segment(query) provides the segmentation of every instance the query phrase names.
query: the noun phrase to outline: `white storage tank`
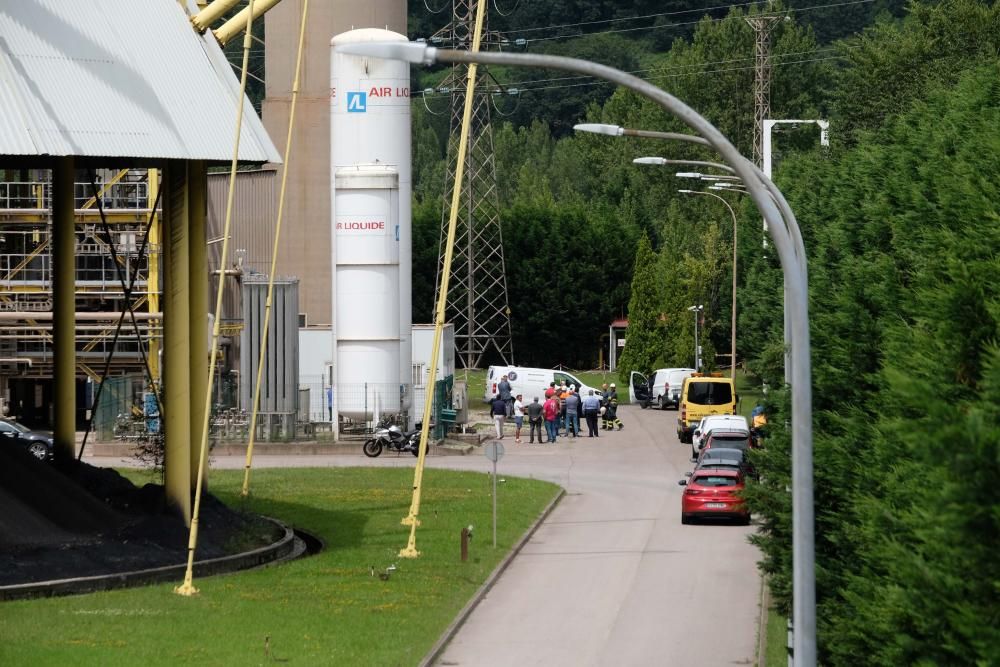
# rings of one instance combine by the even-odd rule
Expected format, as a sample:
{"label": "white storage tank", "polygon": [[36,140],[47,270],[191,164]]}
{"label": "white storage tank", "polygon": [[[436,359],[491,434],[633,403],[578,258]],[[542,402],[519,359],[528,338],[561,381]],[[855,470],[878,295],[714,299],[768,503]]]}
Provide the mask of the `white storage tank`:
{"label": "white storage tank", "polygon": [[404,35],[381,29],[359,29],[338,35],[331,40],[330,108],[331,112],[332,270],[334,364],[338,413],[356,419],[367,420],[408,410],[411,398],[412,241],[411,218],[411,132],[408,63],[340,54],[333,50],[338,44],[373,41],[407,41]]}

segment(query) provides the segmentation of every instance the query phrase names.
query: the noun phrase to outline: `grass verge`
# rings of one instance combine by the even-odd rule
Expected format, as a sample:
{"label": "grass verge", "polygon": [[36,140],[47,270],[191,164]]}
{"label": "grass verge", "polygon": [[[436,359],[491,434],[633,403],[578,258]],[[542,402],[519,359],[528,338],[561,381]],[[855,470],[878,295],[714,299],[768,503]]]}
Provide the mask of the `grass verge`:
{"label": "grass verge", "polygon": [[767,620],[765,654],[761,667],[787,667],[788,662],[787,643],[787,620],[785,616],[779,613],[773,608],[768,608]]}
{"label": "grass verge", "polygon": [[[229,505],[271,516],[321,537],[327,548],[318,555],[279,566],[213,578],[195,579],[200,595],[186,599],[165,585],[60,598],[7,602],[0,605],[0,664],[15,665],[228,665],[286,661],[302,664],[416,665],[509,550],[559,491],[552,483],[508,477],[498,490],[498,548],[492,549],[490,479],[482,473],[426,470],[417,545],[422,557],[411,561],[396,556],[407,543],[408,529],[399,524],[409,508],[413,470],[404,468],[263,469],[254,473],[251,499],[240,500],[241,471],[212,471],[212,492]],[[468,563],[459,562],[459,530],[470,524],[476,526]],[[386,581],[372,575],[393,564],[398,568]]]}

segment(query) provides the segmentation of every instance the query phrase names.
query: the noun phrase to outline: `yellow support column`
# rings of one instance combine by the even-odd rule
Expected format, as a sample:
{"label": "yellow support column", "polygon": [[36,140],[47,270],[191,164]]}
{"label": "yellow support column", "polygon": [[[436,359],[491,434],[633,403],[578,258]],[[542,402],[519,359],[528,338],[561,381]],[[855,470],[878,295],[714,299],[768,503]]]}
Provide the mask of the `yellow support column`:
{"label": "yellow support column", "polygon": [[70,459],[75,456],[75,405],[76,401],[75,382],[75,243],[74,162],[72,157],[61,157],[56,159],[52,176],[52,240],[53,320],[54,390],[53,394],[55,453],[58,458]]}
{"label": "yellow support column", "polygon": [[[207,209],[207,170],[204,161],[190,161],[188,165],[189,218],[190,222],[189,239],[190,264],[189,269],[190,296],[189,300],[190,316],[189,333],[190,345],[190,390],[188,394],[190,409],[191,474],[191,488],[196,487],[199,465],[200,445],[205,414],[205,397],[208,381],[208,294],[209,290],[206,223]],[[220,280],[224,279],[224,275],[220,275]]]}
{"label": "yellow support column", "polygon": [[[148,310],[151,314],[160,312],[160,283],[159,279],[161,243],[161,221],[160,216],[155,210],[151,210],[151,219],[147,247],[147,274]],[[159,352],[161,348],[161,340],[155,336],[151,336],[148,342],[150,374],[155,388],[159,389],[161,382]],[[147,180],[148,185],[147,196],[150,207],[154,206],[160,186],[159,181],[161,171],[157,169],[149,169]],[[150,327],[155,328],[159,320],[150,320]]]}
{"label": "yellow support column", "polygon": [[169,162],[165,171],[163,204],[165,269],[163,306],[164,318],[163,359],[165,427],[165,483],[167,499],[182,515],[186,523],[190,526],[192,510],[191,485],[190,334],[190,294],[189,209],[187,167],[185,162],[175,160]]}

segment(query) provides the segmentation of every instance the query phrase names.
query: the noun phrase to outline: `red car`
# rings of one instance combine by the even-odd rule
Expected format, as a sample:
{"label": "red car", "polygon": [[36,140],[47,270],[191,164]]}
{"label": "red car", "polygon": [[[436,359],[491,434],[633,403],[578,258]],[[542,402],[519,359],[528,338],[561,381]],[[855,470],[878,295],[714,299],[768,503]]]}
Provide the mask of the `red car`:
{"label": "red car", "polygon": [[690,524],[694,518],[733,518],[743,525],[750,524],[750,515],[741,496],[744,485],[743,477],[739,470],[717,469],[697,469],[689,479],[679,481],[678,484],[685,487],[681,500],[682,524]]}

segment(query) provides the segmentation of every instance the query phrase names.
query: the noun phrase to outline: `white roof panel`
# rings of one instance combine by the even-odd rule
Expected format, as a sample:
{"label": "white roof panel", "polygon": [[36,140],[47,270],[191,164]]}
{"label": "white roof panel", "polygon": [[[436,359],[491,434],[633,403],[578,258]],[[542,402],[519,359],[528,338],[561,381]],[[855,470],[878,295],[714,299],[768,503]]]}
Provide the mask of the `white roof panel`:
{"label": "white roof panel", "polygon": [[[0,155],[64,155],[110,157],[232,160],[239,82],[211,34],[197,35],[178,0],[0,0]],[[244,110],[239,159],[254,162],[281,160],[248,99],[243,98]]]}

